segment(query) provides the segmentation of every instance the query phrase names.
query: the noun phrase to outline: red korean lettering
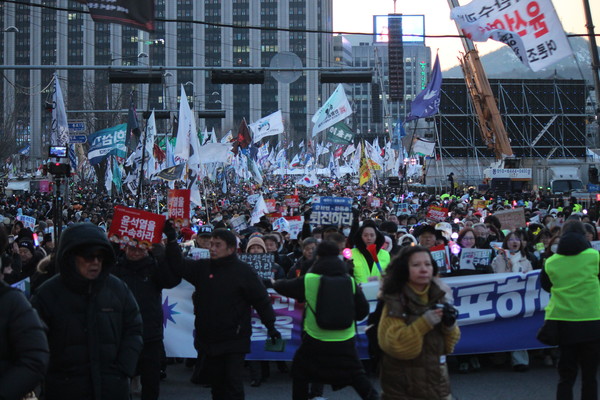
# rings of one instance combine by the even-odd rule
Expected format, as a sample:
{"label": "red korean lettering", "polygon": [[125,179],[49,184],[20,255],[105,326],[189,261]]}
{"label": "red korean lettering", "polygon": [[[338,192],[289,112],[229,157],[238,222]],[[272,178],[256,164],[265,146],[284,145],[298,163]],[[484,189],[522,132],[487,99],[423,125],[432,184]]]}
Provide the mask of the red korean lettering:
{"label": "red korean lettering", "polygon": [[537,1],[533,1],[527,4],[527,13],[531,18],[528,24],[534,28],[534,37],[538,38],[548,33],[549,31],[546,24],[544,20],[545,16],[541,11],[541,9]]}

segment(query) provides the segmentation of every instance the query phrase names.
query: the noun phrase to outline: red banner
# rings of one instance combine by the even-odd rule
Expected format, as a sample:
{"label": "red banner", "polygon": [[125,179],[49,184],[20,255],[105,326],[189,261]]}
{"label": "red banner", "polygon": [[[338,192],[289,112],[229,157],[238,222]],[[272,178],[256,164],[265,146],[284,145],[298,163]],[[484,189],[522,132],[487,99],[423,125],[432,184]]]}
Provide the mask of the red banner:
{"label": "red banner", "polygon": [[286,195],[284,198],[284,204],[289,207],[300,207],[300,205],[299,196],[295,195]]}
{"label": "red banner", "polygon": [[274,199],[265,199],[265,203],[268,211],[268,213],[273,213],[277,211],[276,200]]}
{"label": "red banner", "polygon": [[445,221],[448,216],[448,210],[449,209],[438,206],[430,206],[427,213],[426,218],[434,221],[441,222]]}
{"label": "red banner", "polygon": [[148,212],[142,210],[120,206],[115,206],[113,219],[108,234],[109,239],[113,242],[136,247],[146,248],[150,248],[153,243],[159,243],[162,238],[162,232],[165,221],[165,216]]}
{"label": "red banner", "polygon": [[188,227],[190,224],[189,216],[190,216],[190,189],[174,189],[168,191],[168,217],[173,220],[175,226],[179,228],[184,227]]}

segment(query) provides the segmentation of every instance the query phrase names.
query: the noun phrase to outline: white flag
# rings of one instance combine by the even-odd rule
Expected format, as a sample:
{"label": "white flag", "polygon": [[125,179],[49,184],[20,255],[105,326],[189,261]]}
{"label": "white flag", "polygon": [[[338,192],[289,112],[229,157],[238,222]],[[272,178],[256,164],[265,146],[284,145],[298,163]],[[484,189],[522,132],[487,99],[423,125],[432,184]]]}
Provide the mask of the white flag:
{"label": "white flag", "polygon": [[263,138],[269,136],[277,135],[284,132],[284,128],[281,109],[279,110],[248,125],[253,133],[253,143],[257,143]]}
{"label": "white flag", "polygon": [[345,150],[342,156],[343,157],[345,158],[349,155],[353,153],[356,149],[354,145],[352,144],[350,144]]}
{"label": "white flag", "polygon": [[343,87],[341,83],[338,86],[329,97],[323,106],[313,115],[312,120],[314,124],[312,132],[312,136],[349,117],[352,113],[352,109],[349,102]]}
{"label": "white flag", "polygon": [[156,169],[154,154],[154,143],[156,135],[156,128],[155,113],[153,109],[152,112],[148,120],[145,135],[145,163],[144,167],[145,173],[145,177],[149,178],[157,172]]}
{"label": "white flag", "polygon": [[205,164],[218,162],[223,163],[230,163],[230,157],[234,156],[231,151],[232,147],[230,144],[216,143],[208,143],[200,147],[200,163]]}
{"label": "white flag", "polygon": [[59,82],[58,75],[55,74],[55,89],[53,97],[52,122],[52,129],[51,136],[54,145],[63,146],[67,146],[69,142],[69,132],[66,111],[62,91]]}
{"label": "white flag", "polygon": [[220,143],[229,143],[233,141],[233,137],[232,132],[230,129],[225,136],[220,140]]}
{"label": "white flag", "polygon": [[451,18],[457,22],[467,37],[475,41],[486,41],[490,37],[494,40],[502,42],[510,47],[518,58],[533,71],[537,71],[547,67],[572,54],[570,45],[551,1],[552,0],[521,1],[503,2],[495,2],[484,0],[476,0],[464,6],[453,8],[451,12]]}
{"label": "white flag", "polygon": [[251,215],[251,224],[254,224],[260,222],[260,218],[264,215],[268,213],[268,209],[264,200],[263,196],[261,195],[258,199],[254,208]]}
{"label": "white flag", "polygon": [[[181,85],[180,103],[178,125],[177,138],[174,150],[174,160],[176,165],[187,162],[190,156],[190,151],[192,128],[192,122],[195,126],[195,121],[187,100],[187,96],[183,85]],[[194,129],[194,135],[198,135]]]}

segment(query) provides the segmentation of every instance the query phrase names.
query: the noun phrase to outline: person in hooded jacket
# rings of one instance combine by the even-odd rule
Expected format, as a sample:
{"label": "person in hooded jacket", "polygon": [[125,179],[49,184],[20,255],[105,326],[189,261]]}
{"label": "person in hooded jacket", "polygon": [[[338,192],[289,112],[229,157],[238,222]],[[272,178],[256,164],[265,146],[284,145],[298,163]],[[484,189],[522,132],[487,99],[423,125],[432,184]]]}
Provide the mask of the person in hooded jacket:
{"label": "person in hooded jacket", "polygon": [[[349,306],[354,306],[354,321],[360,321],[368,315],[369,305],[357,281],[349,276],[347,267],[339,256],[339,247],[334,241],[322,241],[317,248],[317,258],[309,273],[297,278],[280,280],[273,282],[274,288],[278,293],[307,303],[303,324],[302,342],[294,356],[292,367],[293,387],[293,400],[309,400],[309,382],[330,384],[336,389],[351,385],[362,399],[369,400],[379,399],[379,395],[369,380],[356,351],[355,340],[356,327],[354,323],[346,329],[325,329],[317,324],[317,313],[319,312],[318,297],[321,276],[342,277],[346,276],[351,283],[353,294],[348,291],[349,298],[343,298],[346,292],[335,294],[334,298],[339,298]],[[334,290],[338,288],[330,286]]]}
{"label": "person in hooded jacket", "polygon": [[143,344],[142,333],[142,319],[133,294],[124,282],[110,273],[115,261],[113,249],[104,231],[91,223],[77,223],[67,228],[61,235],[56,256],[56,261],[59,273],[41,285],[32,299],[32,303],[47,326],[50,351],[50,361],[45,384],[46,400],[129,400],[129,378],[133,376]]}
{"label": "person in hooded jacket", "polygon": [[151,251],[141,248],[130,246],[125,246],[124,250],[118,254],[117,262],[111,273],[124,281],[132,292],[139,306],[143,323],[143,332],[144,346],[140,356],[137,368],[142,386],[141,395],[141,400],[156,400],[159,396],[163,328],[162,289],[169,289],[178,285],[182,279],[173,270],[169,260],[177,259],[174,255],[182,251],[177,241],[176,233],[171,223],[167,220],[164,230],[167,236],[167,246],[155,245]]}
{"label": "person in hooded jacket", "polygon": [[[0,399],[7,400],[20,400],[37,385],[42,381],[48,364],[49,356],[48,344],[43,325],[30,303],[20,291],[12,288],[0,280]],[[0,226],[0,248],[6,247],[7,241],[6,231]]]}
{"label": "person in hooded jacket", "polygon": [[[353,242],[355,246],[352,250],[352,261],[354,266],[353,275],[358,283],[364,283],[370,280],[380,278],[390,262],[390,255],[387,251],[382,249],[385,239],[383,235],[377,228],[374,222],[369,220],[363,222],[363,224],[356,232],[354,236]],[[379,264],[375,262],[370,252],[367,250],[368,246],[375,244],[378,258]]]}
{"label": "person in hooded jacket", "polygon": [[585,236],[586,231],[583,222],[570,220],[563,225],[556,253],[547,259],[540,275],[541,287],[552,294],[545,310],[545,320],[557,320],[559,356],[558,365],[559,381],[557,386],[556,399],[565,400],[573,400],[573,387],[580,367],[581,370],[581,400],[598,400],[597,374],[600,357],[600,257],[598,251],[592,248]]}

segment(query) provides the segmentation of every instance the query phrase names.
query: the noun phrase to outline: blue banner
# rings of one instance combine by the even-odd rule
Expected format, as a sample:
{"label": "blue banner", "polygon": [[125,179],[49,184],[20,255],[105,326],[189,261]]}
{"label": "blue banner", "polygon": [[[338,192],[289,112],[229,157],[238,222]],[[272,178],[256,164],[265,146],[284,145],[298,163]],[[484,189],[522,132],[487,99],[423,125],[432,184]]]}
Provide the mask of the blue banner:
{"label": "blue banner", "polygon": [[336,197],[314,197],[312,203],[312,210],[309,223],[314,226],[321,225],[333,225],[340,226],[344,225],[351,226],[352,222],[352,198]]}
{"label": "blue banner", "polygon": [[[538,270],[525,274],[489,274],[447,278],[441,280],[451,287],[454,299],[454,304],[460,312],[458,321],[461,331],[461,338],[455,349],[454,354],[473,354],[542,348],[547,347],[536,340],[536,334],[543,322],[545,308],[549,299],[549,294],[541,289]],[[292,360],[294,354],[301,342],[301,333],[304,305],[270,290],[270,294],[276,316],[276,327],[281,333],[286,345],[284,352],[269,352],[264,350],[264,345],[267,338],[267,330],[262,324],[258,315],[253,311],[252,318],[253,332],[249,360]],[[163,304],[165,335],[164,343],[168,356],[192,358],[197,355],[193,346],[194,317],[191,296],[194,289],[189,283],[183,282],[177,288],[163,291]],[[368,342],[365,335],[366,321],[361,321],[357,327],[358,334],[356,340],[358,352],[361,358],[368,358],[367,348]],[[369,282],[362,285],[363,290],[373,311],[375,307],[380,282]]]}
{"label": "blue banner", "polygon": [[90,147],[88,153],[88,158],[91,165],[97,164],[110,155],[114,155],[125,159],[127,155],[127,148],[125,143],[126,139],[126,134],[127,124],[122,124],[110,128],[104,129],[89,135],[88,140]]}

